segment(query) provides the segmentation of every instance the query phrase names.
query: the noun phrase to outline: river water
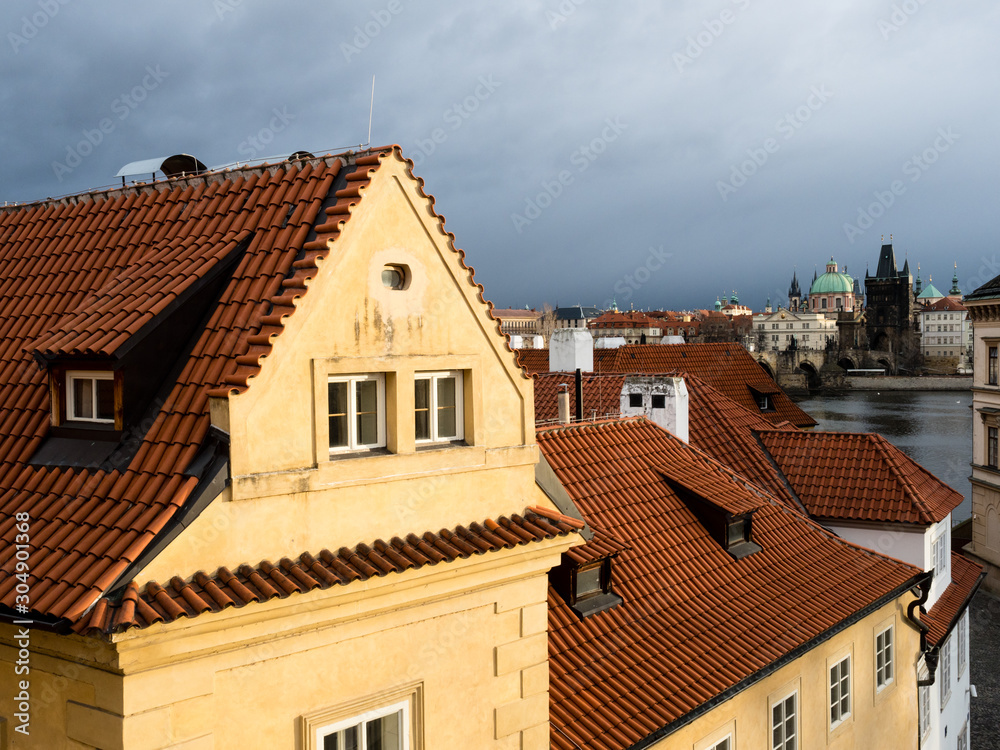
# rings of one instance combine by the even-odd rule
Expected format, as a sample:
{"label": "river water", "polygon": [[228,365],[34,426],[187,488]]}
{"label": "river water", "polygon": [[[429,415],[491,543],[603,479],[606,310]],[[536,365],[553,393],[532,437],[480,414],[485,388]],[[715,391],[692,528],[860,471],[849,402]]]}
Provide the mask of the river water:
{"label": "river water", "polygon": [[970,462],[972,458],[971,409],[972,397],[970,392],[885,391],[881,392],[858,392],[847,394],[812,396],[799,402],[800,406],[819,422],[816,430],[847,432],[877,432],[942,481],[964,495],[965,500],[953,513],[953,524],[971,517]]}

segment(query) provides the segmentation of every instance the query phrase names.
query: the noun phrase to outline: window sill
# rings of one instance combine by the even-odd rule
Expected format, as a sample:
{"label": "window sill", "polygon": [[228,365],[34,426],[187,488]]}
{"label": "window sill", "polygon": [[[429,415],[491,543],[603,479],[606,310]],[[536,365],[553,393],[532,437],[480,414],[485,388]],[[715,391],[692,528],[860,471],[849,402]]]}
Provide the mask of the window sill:
{"label": "window sill", "polygon": [[607,610],[620,604],[624,601],[622,597],[612,592],[593,595],[579,600],[574,604],[569,607],[581,620],[585,618]]}
{"label": "window sill", "polygon": [[464,440],[449,440],[421,443],[417,443],[415,447],[415,452],[422,452],[439,450],[466,447],[468,447],[468,443]]}
{"label": "window sill", "polygon": [[374,448],[344,449],[332,450],[329,453],[329,460],[334,461],[345,459],[386,455],[393,455],[386,447],[376,447]]}

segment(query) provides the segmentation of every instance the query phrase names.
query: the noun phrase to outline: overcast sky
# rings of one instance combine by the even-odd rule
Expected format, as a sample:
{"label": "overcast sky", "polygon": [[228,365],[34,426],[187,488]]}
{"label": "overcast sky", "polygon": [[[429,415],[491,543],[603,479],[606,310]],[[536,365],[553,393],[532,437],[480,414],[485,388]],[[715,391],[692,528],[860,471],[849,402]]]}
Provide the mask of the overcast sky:
{"label": "overcast sky", "polygon": [[1000,87],[1000,5],[993,0],[830,0],[821,4],[776,0],[730,0],[612,3],[599,0],[526,0],[503,3],[390,1],[265,3],[261,0],[173,0],[167,3],[65,0],[5,0],[0,8],[0,93],[4,122],[0,138],[0,200],[29,201],[108,185],[126,162],[186,151],[211,166],[304,150],[321,153],[367,142],[371,78],[377,76],[371,143],[402,145],[496,305],[603,304],[615,297],[620,307],[703,308],[734,289],[753,308],[784,300],[794,266],[805,281],[832,256],[855,277],[876,268],[881,236],[892,233],[898,259],[947,292],[955,261],[964,292],[1000,273],[998,191]]}

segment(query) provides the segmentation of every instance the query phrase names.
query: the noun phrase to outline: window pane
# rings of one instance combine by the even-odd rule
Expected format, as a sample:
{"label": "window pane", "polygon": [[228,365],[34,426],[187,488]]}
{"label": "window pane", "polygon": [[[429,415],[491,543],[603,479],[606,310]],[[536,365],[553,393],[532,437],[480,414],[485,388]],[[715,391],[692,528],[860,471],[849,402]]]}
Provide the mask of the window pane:
{"label": "window pane", "polygon": [[93,419],[93,381],[89,379],[73,379],[74,412],[73,416],[77,418],[89,419]]}
{"label": "window pane", "polygon": [[347,392],[348,384],[344,382],[328,383],[329,421],[329,444],[331,448],[344,447],[349,447]]}
{"label": "window pane", "polygon": [[358,727],[355,726],[326,735],[324,738],[323,750],[358,750],[359,746],[359,734]]}
{"label": "window pane", "polygon": [[378,443],[378,416],[377,412],[378,400],[378,385],[375,380],[357,381],[356,386],[357,412],[356,420],[357,440],[357,445],[372,445]]}
{"label": "window pane", "polygon": [[377,719],[367,723],[366,728],[367,750],[402,750],[401,733],[401,712],[397,712],[391,715]]}
{"label": "window pane", "polygon": [[451,377],[437,379],[437,396],[437,436],[439,439],[454,438],[458,436],[457,425],[456,379]]}
{"label": "window pane", "polygon": [[114,420],[114,385],[113,380],[95,380],[97,391],[97,418],[101,419]]}
{"label": "window pane", "polygon": [[593,593],[597,593],[601,591],[601,583],[600,576],[602,567],[598,566],[593,568],[578,571],[577,576],[577,595],[578,597]]}
{"label": "window pane", "polygon": [[359,414],[364,413],[375,413],[377,410],[378,398],[378,385],[376,381],[372,380],[357,381],[357,410]]}
{"label": "window pane", "polygon": [[430,379],[415,380],[415,438],[418,440],[426,440],[431,438],[430,429]]}

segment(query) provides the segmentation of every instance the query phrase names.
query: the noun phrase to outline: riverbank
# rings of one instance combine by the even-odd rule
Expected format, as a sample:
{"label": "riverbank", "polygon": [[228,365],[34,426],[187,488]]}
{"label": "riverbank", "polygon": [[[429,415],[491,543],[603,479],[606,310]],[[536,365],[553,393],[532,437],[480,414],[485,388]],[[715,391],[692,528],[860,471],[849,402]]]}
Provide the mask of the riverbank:
{"label": "riverbank", "polygon": [[845,391],[968,391],[972,386],[972,376],[932,376],[920,377],[898,376],[876,376],[874,377],[846,377],[841,380],[843,386],[823,388],[831,392]]}

